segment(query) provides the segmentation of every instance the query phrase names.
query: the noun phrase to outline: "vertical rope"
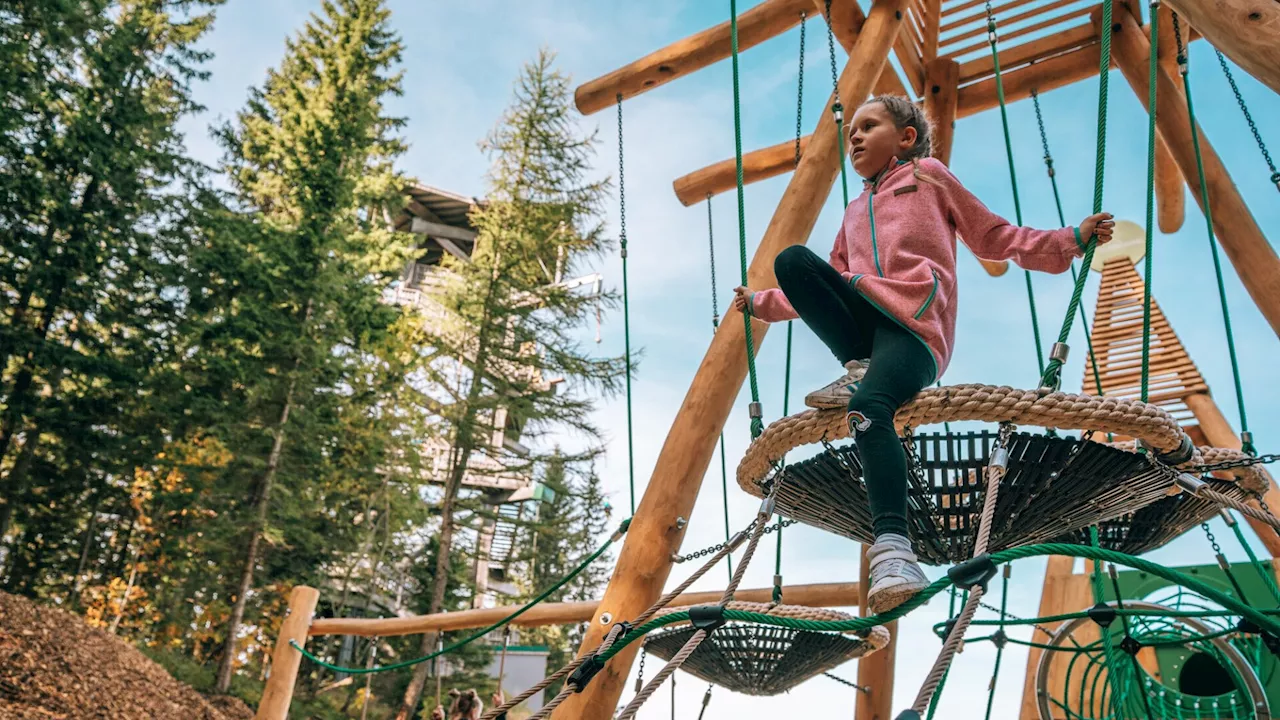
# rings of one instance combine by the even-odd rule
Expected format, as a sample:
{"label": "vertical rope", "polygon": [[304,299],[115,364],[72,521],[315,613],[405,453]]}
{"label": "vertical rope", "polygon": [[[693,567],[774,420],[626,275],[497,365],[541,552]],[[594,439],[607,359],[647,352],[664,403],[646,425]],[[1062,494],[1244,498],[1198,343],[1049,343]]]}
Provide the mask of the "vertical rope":
{"label": "vertical rope", "polygon": [[1176,13],[1172,16],[1177,44],[1177,57],[1187,103],[1188,114],[1200,186],[1200,193],[1217,284],[1233,377],[1240,420],[1244,451],[1250,455],[1255,452],[1248,429],[1248,423],[1234,339],[1217,243],[1214,231],[1210,201],[1205,176],[1198,128],[1196,123],[1189,76],[1188,57],[1182,42],[1179,19]]}
{"label": "vertical rope", "polygon": [[1154,193],[1156,152],[1157,83],[1158,71],[1158,14],[1159,0],[1151,0],[1150,45],[1149,59],[1148,140],[1144,274],[1143,331],[1141,370],[1140,400],[1145,403],[1149,401],[1149,383],[1153,249],[1155,197]]}
{"label": "vertical rope", "polygon": [[999,620],[997,635],[1000,639],[996,644],[997,652],[989,685],[988,698],[985,716],[985,720],[990,720],[994,703],[995,692],[1001,665],[1003,651],[1005,644],[1003,636],[1007,610],[1008,591],[1010,572],[1010,565],[1006,564],[1002,574],[1002,591]]}
{"label": "vertical rope", "polygon": [[[1092,209],[1093,215],[1101,212],[1103,198],[1105,171],[1107,115],[1109,78],[1112,49],[1113,21],[1113,2],[1103,2],[1101,23],[1099,89],[1096,130],[1095,179]],[[1087,272],[1082,272],[1078,277],[1059,333],[1058,342],[1065,344],[1069,337],[1074,318],[1082,298]],[[1041,388],[1045,390],[1057,390],[1061,382],[1062,361],[1051,358],[1041,379]],[[1096,235],[1086,239],[1086,247],[1081,266],[1087,268],[1091,265],[1096,246]]]}
{"label": "vertical rope", "polygon": [[635,514],[636,505],[634,460],[632,389],[632,356],[630,344],[629,317],[628,262],[628,251],[626,221],[623,131],[623,95],[619,92],[616,96],[618,140],[619,196],[620,230],[619,240],[622,269],[624,311],[624,334],[627,410],[628,470],[631,517]]}
{"label": "vertical rope", "polygon": [[[740,91],[739,84],[739,43],[736,0],[730,0],[731,24],[731,45],[736,177],[741,285],[748,285],[746,246],[744,178],[742,143]],[[749,381],[752,400],[751,411],[751,433],[753,438],[758,437],[764,429],[760,411],[759,390],[756,370],[753,332],[750,315],[743,313]]]}
{"label": "vertical rope", "polygon": [[1223,515],[1231,521],[1227,523],[1232,529],[1238,541],[1248,555],[1250,562],[1258,573],[1274,599],[1280,604],[1280,590],[1268,564],[1260,562],[1251,545],[1247,540],[1237,521],[1225,510]]}
{"label": "vertical rope", "polygon": [[[985,7],[987,20],[988,42],[991,51],[998,103],[1000,110],[1011,187],[1015,210],[1016,225],[1022,226],[1023,222],[1008,116],[999,57],[997,28],[991,4],[988,0]],[[1032,277],[1029,270],[1024,270],[1025,281],[1032,325],[1036,357],[1039,372],[1042,376],[1045,372],[1044,357],[1036,308]]]}

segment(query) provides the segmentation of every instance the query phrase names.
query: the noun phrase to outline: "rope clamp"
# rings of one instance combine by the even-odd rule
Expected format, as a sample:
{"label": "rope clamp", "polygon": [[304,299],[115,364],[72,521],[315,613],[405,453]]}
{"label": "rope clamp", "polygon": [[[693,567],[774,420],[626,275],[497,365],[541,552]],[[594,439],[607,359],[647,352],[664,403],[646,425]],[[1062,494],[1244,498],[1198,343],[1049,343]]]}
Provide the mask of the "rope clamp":
{"label": "rope clamp", "polygon": [[1070,349],[1068,344],[1059,342],[1055,342],[1052,347],[1050,354],[1050,359],[1055,360],[1065,365],[1068,358]]}
{"label": "rope clamp", "polygon": [[1272,174],[1271,178],[1272,182],[1276,185],[1278,191],[1280,188],[1280,171]]}
{"label": "rope clamp", "polygon": [[628,256],[627,248],[624,241],[620,248],[620,257],[625,260]]}
{"label": "rope clamp", "polygon": [[1126,635],[1119,645],[1122,650],[1128,654],[1135,657],[1144,645],[1130,635]]}
{"label": "rope clamp", "polygon": [[843,122],[843,105],[838,101],[833,104],[831,108],[834,118],[838,124]]}
{"label": "rope clamp", "polygon": [[1240,437],[1242,445],[1242,449],[1246,454],[1253,455],[1256,451],[1253,444],[1253,436],[1252,432],[1248,430],[1245,430],[1240,433]]}
{"label": "rope clamp", "polygon": [[1195,449],[1194,443],[1190,437],[1184,433],[1181,438],[1179,447],[1172,451],[1165,453],[1156,452],[1155,454],[1158,460],[1163,463],[1169,465],[1180,465],[1189,461],[1194,457]]}
{"label": "rope clamp", "polygon": [[1002,478],[1007,472],[1010,458],[1007,448],[1002,445],[995,448],[992,452],[988,465],[990,471]]}
{"label": "rope clamp", "polygon": [[738,531],[728,542],[726,547],[730,551],[736,550],[745,540],[747,536],[745,531]]}
{"label": "rope clamp", "polygon": [[1223,520],[1228,527],[1236,527],[1236,522],[1234,515],[1226,508],[1221,508],[1219,512]]}
{"label": "rope clamp", "polygon": [[768,518],[774,514],[776,502],[774,494],[770,494],[761,503],[759,511],[759,516],[765,519],[766,523]]}
{"label": "rope clamp", "polygon": [[1089,618],[1095,622],[1101,628],[1106,629],[1113,623],[1117,616],[1116,609],[1104,603],[1100,602],[1086,611]]}
{"label": "rope clamp", "polygon": [[621,523],[619,527],[612,536],[612,542],[618,541],[629,529],[632,519],[633,518],[626,518]]}
{"label": "rope clamp", "polygon": [[754,401],[748,404],[748,414],[751,419],[762,419],[763,415],[762,404],[758,401]]}
{"label": "rope clamp", "polygon": [[724,616],[725,607],[718,605],[691,607],[688,611],[690,624],[696,629],[705,631],[708,636],[716,629],[724,625],[728,621]]}
{"label": "rope clamp", "polygon": [[1007,634],[1003,629],[999,629],[992,635],[992,642],[997,649],[1003,649],[1009,640]]}
{"label": "rope clamp", "polygon": [[1176,485],[1182,489],[1194,495],[1205,487],[1205,482],[1201,479],[1193,475],[1184,472],[1177,475],[1174,480]]}
{"label": "rope clamp", "polygon": [[572,686],[575,693],[581,693],[587,686],[591,680],[604,666],[604,662],[599,655],[593,655],[585,661],[570,675],[566,682]]}
{"label": "rope clamp", "polygon": [[1150,0],[1149,6],[1153,11],[1159,8],[1161,4],[1161,0]]}
{"label": "rope clamp", "polygon": [[947,575],[957,587],[969,588],[980,587],[985,593],[988,581],[995,576],[998,570],[989,553],[984,553],[971,559],[955,565],[947,571]]}

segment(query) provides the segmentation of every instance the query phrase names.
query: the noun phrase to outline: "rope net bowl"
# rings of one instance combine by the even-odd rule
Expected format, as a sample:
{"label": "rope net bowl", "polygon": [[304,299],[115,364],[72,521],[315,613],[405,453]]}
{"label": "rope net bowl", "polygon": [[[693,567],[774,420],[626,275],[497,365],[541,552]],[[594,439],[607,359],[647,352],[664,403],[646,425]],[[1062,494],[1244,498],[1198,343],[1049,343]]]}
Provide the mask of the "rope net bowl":
{"label": "rope net bowl", "polygon": [[[1090,525],[1103,525],[1102,546],[1136,555],[1160,546],[1211,516],[1219,507],[1213,502],[1177,492],[1173,471],[1134,449],[1069,437],[1014,433],[1008,441],[1009,465],[998,495],[989,551],[1049,541],[1087,542],[1084,532]],[[775,481],[778,513],[867,544],[874,541],[861,461],[854,446],[834,448],[775,473],[773,464],[797,446],[848,438],[843,412],[836,410],[807,411],[775,422],[752,444],[738,469],[738,484],[750,494],[763,498],[767,482]],[[969,385],[926,390],[898,411],[898,426],[971,420],[1119,433],[1146,442],[1156,453],[1169,454],[1192,448],[1185,465],[1245,456],[1239,452],[1215,448],[1195,449],[1172,417],[1159,407],[1133,401],[1058,393],[1046,395],[1000,387]],[[972,558],[986,485],[985,468],[998,441],[997,432],[982,432],[919,435],[913,439],[916,458],[909,466],[908,519],[915,551],[922,561],[940,565]],[[1235,482],[1214,483],[1214,489],[1237,499],[1266,486],[1256,468],[1234,470]]]}
{"label": "rope net bowl", "polygon": [[[770,696],[784,693],[805,681],[854,659],[866,656],[886,646],[889,640],[888,630],[877,626],[864,638],[854,635],[799,630],[775,626],[730,622],[712,632],[685,661],[680,668],[703,680],[739,693],[756,696]],[[772,606],[762,603],[730,602],[728,608],[807,620],[840,621],[851,619],[846,613],[826,609],[790,606]],[[681,625],[649,636],[644,645],[645,652],[669,661],[696,631],[691,625]],[[669,612],[689,609],[673,608]]]}

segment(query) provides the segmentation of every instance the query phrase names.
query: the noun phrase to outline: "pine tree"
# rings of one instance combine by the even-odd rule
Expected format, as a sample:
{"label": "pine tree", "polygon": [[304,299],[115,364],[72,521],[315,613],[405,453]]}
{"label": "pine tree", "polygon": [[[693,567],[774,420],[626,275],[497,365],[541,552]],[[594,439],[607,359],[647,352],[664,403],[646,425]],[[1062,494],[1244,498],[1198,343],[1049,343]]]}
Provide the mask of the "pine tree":
{"label": "pine tree", "polygon": [[[596,397],[617,391],[623,366],[619,358],[595,358],[583,349],[577,335],[598,302],[610,301],[575,292],[562,281],[607,247],[598,215],[607,185],[587,179],[595,135],[582,135],[572,120],[572,96],[568,78],[552,68],[554,57],[545,51],[521,70],[512,103],[482,147],[492,156],[488,202],[472,215],[479,236],[469,262],[446,257],[445,270],[434,298],[454,319],[435,328],[432,341],[446,359],[427,365],[423,375],[441,399],[440,415],[449,444],[449,462],[442,483],[439,566],[449,561],[457,528],[454,518],[465,474],[479,471],[471,461],[477,456],[497,460],[506,472],[529,472],[539,457],[518,457],[491,442],[493,417],[503,409],[526,441],[534,445],[554,431],[577,430],[586,438],[599,437],[588,416]],[[416,710],[429,668],[418,667],[404,695],[396,720],[408,720]],[[427,612],[439,612],[448,587],[435,583]],[[420,648],[428,652],[436,640],[424,635]],[[573,386],[569,393],[555,391],[559,379]]]}
{"label": "pine tree", "polygon": [[[211,232],[198,256],[201,275],[191,303],[200,320],[190,351],[191,403],[205,413],[201,424],[235,455],[224,476],[225,489],[241,488],[248,500],[228,514],[245,528],[230,542],[239,549],[216,684],[221,693],[230,686],[250,595],[260,570],[274,577],[311,578],[339,553],[358,546],[361,532],[348,521],[377,480],[373,469],[379,462],[345,432],[344,417],[366,411],[370,398],[352,393],[368,369],[370,350],[385,341],[399,313],[379,301],[382,288],[404,261],[406,246],[383,222],[383,207],[395,208],[404,181],[391,167],[404,145],[392,135],[403,123],[384,114],[384,99],[400,92],[400,41],[388,26],[389,12],[380,0],[329,0],[287,44],[285,59],[251,95],[246,108],[219,134],[226,152],[222,170],[230,177],[240,214],[227,220],[227,232]],[[355,478],[342,465],[352,453],[362,455]],[[269,546],[287,546],[290,552],[268,556]]]}

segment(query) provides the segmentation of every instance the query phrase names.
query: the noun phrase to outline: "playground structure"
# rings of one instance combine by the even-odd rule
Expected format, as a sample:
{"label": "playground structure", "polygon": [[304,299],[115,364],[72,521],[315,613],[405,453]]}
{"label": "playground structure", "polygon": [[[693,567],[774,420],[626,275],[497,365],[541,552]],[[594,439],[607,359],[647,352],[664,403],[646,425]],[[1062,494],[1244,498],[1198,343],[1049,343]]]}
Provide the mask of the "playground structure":
{"label": "playground structure", "polygon": [[[733,592],[750,557],[774,512],[866,541],[865,499],[838,495],[860,487],[856,453],[832,446],[811,461],[783,468],[780,458],[799,444],[836,442],[848,434],[838,412],[810,411],[763,426],[753,360],[768,326],[731,313],[719,324],[629,526],[609,587],[595,606],[538,606],[394,620],[311,620],[317,593],[305,587],[294,590],[258,718],[284,718],[307,636],[335,633],[381,636],[480,627],[473,639],[507,623],[592,621],[579,659],[552,678],[569,678],[564,691],[545,707],[559,718],[612,718],[641,638],[666,624],[693,623],[664,667],[622,712],[625,718],[685,660],[716,651],[718,641],[743,642],[735,628],[758,626],[860,638],[840,658],[876,651],[858,664],[858,718],[890,718],[893,681],[892,623],[949,586],[964,591],[963,607],[943,631],[944,650],[906,718],[930,713],[949,665],[1000,562],[1051,554],[1040,615],[1060,616],[1113,601],[1109,626],[1087,613],[1061,619],[1065,643],[1086,617],[1105,630],[1093,632],[1089,681],[1105,685],[1072,717],[1152,717],[1146,684],[1160,661],[1150,637],[1215,653],[1236,670],[1252,714],[1231,717],[1270,717],[1238,661],[1244,655],[1216,641],[1206,624],[1154,625],[1118,589],[1107,597],[1102,562],[1124,565],[1183,587],[1253,625],[1238,632],[1261,643],[1280,629],[1234,581],[1221,588],[1135,557],[1231,507],[1245,515],[1274,558],[1280,550],[1280,523],[1269,513],[1280,495],[1255,456],[1238,387],[1242,436],[1237,438],[1150,292],[1150,261],[1143,280],[1132,264],[1151,255],[1153,224],[1169,232],[1181,225],[1183,181],[1205,212],[1212,248],[1216,237],[1263,316],[1280,333],[1280,261],[1249,213],[1225,168],[1195,124],[1182,46],[1195,32],[1274,89],[1280,89],[1280,67],[1266,29],[1280,27],[1280,8],[1260,0],[1221,0],[1215,13],[1186,0],[1154,4],[1145,29],[1139,5],[1016,0],[994,7],[970,0],[875,0],[865,17],[854,0],[766,0],[728,23],[692,36],[579,88],[577,106],[587,114],[617,103],[621,133],[621,101],[730,56],[738,52],[804,22],[806,15],[820,16],[851,58],[835,80],[831,106],[881,92],[904,94],[922,101],[938,130],[935,155],[948,160],[955,120],[1099,74],[1113,62],[1151,114],[1147,240],[1088,252],[1059,336],[1034,390],[974,385],[926,390],[897,416],[913,456],[913,538],[922,557],[958,566],[914,600],[884,616],[856,618],[795,610],[807,606],[865,606],[865,576],[857,604],[850,584]],[[743,185],[790,171],[791,180],[748,268],[740,227],[743,285],[773,287],[772,260],[785,246],[806,242],[822,206],[844,168],[839,109],[806,137],[739,155],[676,180],[675,191],[685,205],[737,187],[741,214]],[[753,525],[716,548],[710,561],[674,592],[660,597],[680,548],[684,527],[735,397],[750,375],[754,442],[738,469],[738,484],[764,501]],[[1065,395],[1056,389],[1090,259],[1102,278],[1085,373],[1086,395]],[[1042,662],[1036,648],[1029,663],[1022,717],[1057,717],[1040,702],[1054,682],[1080,684]],[[727,592],[697,599],[679,595],[693,580],[745,542],[747,547]],[[915,436],[914,428],[960,420],[998,423],[998,432]],[[1095,210],[1101,202],[1107,75],[1102,72]],[[806,513],[805,498],[825,485],[837,513]],[[1080,438],[1014,432],[1016,426],[1083,431]],[[1093,561],[1092,577],[1070,573],[1075,556]],[[891,51],[903,70],[902,78],[886,64]],[[1048,592],[1070,582],[1084,593]],[[765,593],[768,606],[743,605]],[[1186,9],[1180,36],[1173,18]],[[993,275],[1007,268],[984,262]],[[1047,620],[1036,632],[1056,632]],[[622,243],[625,288],[625,213]]]}

